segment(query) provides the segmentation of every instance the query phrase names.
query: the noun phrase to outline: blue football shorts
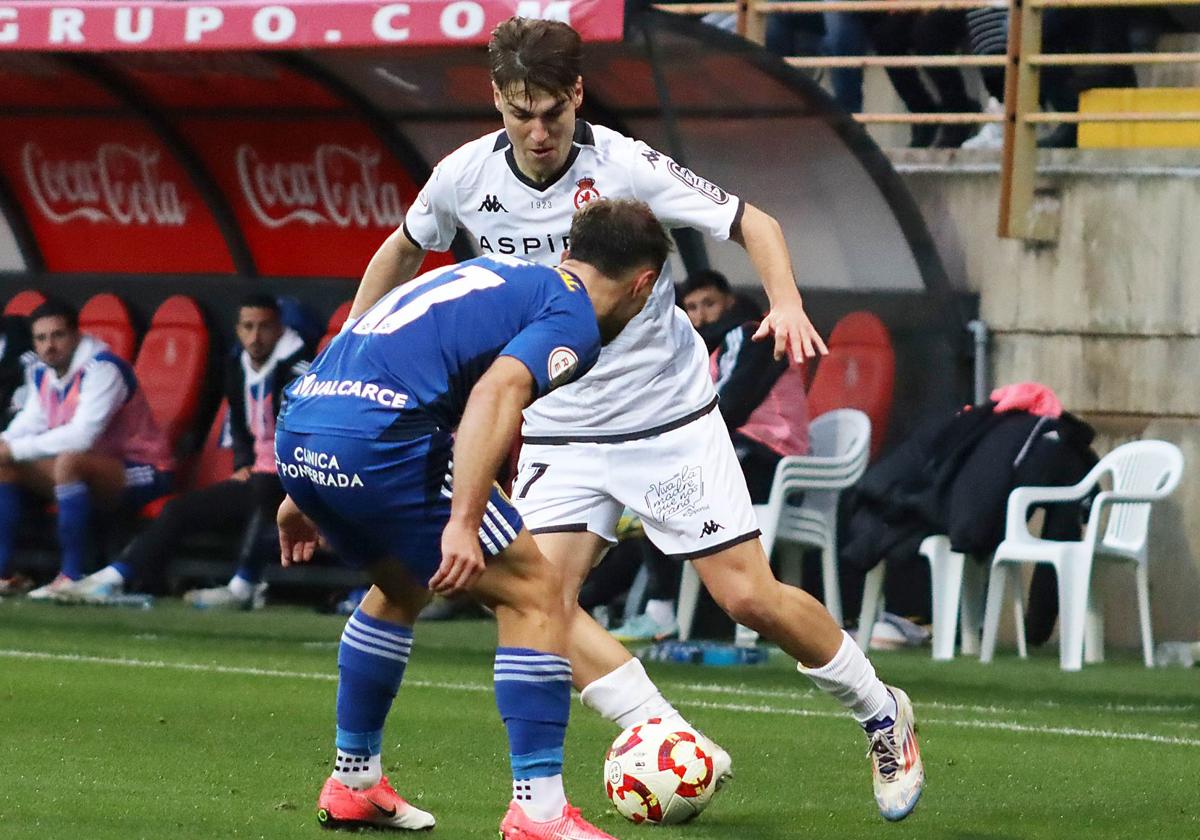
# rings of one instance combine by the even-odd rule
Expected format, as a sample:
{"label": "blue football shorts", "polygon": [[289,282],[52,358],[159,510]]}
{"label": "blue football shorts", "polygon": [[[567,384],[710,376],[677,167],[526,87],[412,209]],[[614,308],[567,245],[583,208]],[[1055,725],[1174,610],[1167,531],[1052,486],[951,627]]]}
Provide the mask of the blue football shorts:
{"label": "blue football shorts", "polygon": [[[451,493],[452,437],[441,431],[404,441],[372,440],[317,433],[302,433],[279,428],[276,433],[276,467],[285,491],[316,525],[324,538],[347,566],[362,568],[386,558],[398,559],[422,585],[426,585],[441,563],[441,535],[450,517]],[[485,556],[495,556],[509,546],[524,526],[505,494],[494,485],[478,536]]]}
{"label": "blue football shorts", "polygon": [[160,470],[151,465],[126,460],[125,465],[125,484],[121,499],[121,504],[131,509],[137,510],[158,498],[171,492],[173,488],[173,472]]}

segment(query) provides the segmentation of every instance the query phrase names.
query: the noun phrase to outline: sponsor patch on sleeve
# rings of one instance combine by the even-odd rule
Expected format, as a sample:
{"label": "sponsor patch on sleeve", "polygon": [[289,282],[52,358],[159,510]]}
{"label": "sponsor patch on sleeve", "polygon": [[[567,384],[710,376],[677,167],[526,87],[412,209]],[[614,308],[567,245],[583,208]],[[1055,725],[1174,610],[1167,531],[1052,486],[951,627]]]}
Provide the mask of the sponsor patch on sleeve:
{"label": "sponsor patch on sleeve", "polygon": [[551,351],[548,361],[548,373],[551,386],[557,386],[568,380],[578,365],[578,358],[575,352],[568,347],[560,346]]}
{"label": "sponsor patch on sleeve", "polygon": [[729,194],[719,186],[697,175],[689,169],[672,160],[667,163],[667,170],[677,179],[690,188],[719,205],[726,204],[729,200]]}

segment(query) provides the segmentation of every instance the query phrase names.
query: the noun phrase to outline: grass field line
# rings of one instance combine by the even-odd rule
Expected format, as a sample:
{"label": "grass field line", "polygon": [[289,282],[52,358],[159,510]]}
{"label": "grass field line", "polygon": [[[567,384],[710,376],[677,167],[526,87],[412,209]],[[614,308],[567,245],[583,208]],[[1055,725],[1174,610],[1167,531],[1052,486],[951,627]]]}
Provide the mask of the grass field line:
{"label": "grass field line", "polygon": [[[1090,711],[1119,712],[1142,714],[1160,713],[1165,714],[1194,712],[1199,707],[1195,704],[1105,704],[1076,707],[1049,700],[1030,700],[1021,710],[997,705],[960,704],[935,701],[921,701],[922,708],[935,708],[950,711],[964,711],[982,714],[1019,714],[1030,706],[1054,710],[1069,710],[1075,708],[1085,708]],[[757,689],[744,686],[726,686],[695,683],[662,683],[666,687],[702,693],[725,694],[734,696],[789,699],[801,696],[816,696],[820,693],[814,689],[800,688],[794,691],[777,689]]]}
{"label": "grass field line", "polygon": [[[228,666],[211,663],[189,663],[11,649],[0,649],[0,658],[63,662],[248,676],[300,679],[336,683],[337,675],[328,673],[281,670],[242,666]],[[943,719],[922,717],[922,723],[963,728],[989,729],[1020,733],[1141,742],[1177,746],[1200,747],[1200,739],[1141,732],[1133,732],[1088,728],[1024,724],[1013,721],[988,721],[965,719]],[[844,712],[789,708],[762,704],[758,705],[689,700],[680,705],[724,711],[747,712],[788,716],[845,719]],[[407,680],[405,686],[478,693],[491,693],[492,685],[418,680]],[[922,703],[920,707],[933,707],[932,703]]]}
{"label": "grass field line", "polygon": [[[996,730],[1027,734],[1052,735],[1109,740],[1143,742],[1177,746],[1200,747],[1200,739],[1141,732],[1133,732],[1062,726],[1023,724],[1012,721],[993,721],[983,720],[931,718],[920,714],[917,724]],[[686,701],[680,705],[726,711],[763,713],[801,717],[846,718],[844,713],[747,704],[717,703],[706,701]],[[916,703],[916,708],[920,710],[932,704]]]}

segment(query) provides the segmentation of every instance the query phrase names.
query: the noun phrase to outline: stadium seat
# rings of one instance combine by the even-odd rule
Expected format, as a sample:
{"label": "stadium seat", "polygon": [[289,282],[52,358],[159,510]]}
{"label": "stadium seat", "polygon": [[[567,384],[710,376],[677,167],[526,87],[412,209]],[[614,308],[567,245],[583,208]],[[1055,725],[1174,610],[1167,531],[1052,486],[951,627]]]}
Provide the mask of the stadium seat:
{"label": "stadium seat", "polygon": [[[228,403],[224,399],[220,405],[202,448],[191,467],[187,470],[188,476],[182,483],[176,483],[180,492],[203,488],[227,479],[233,474],[233,456],[232,445],[227,438],[226,429],[228,410]],[[148,518],[156,517],[166,503],[177,494],[172,494],[155,500],[142,509],[141,516]]]}
{"label": "stadium seat", "polygon": [[[825,606],[838,624],[842,624],[841,600],[837,567],[837,512],[841,491],[857,482],[865,470],[871,434],[870,419],[862,412],[851,408],[824,413],[810,424],[811,455],[785,457],[778,464],[767,504],[754,506],[762,537],[763,547],[769,558],[779,544],[819,548],[822,553],[822,572]],[[692,564],[684,563],[679,596],[678,619],[681,641],[689,639],[701,582]],[[787,560],[796,562],[780,575],[781,579],[799,578],[799,558],[789,554]],[[804,501],[798,505],[788,504],[787,499],[795,491],[804,491]]]}
{"label": "stadium seat", "polygon": [[128,362],[133,362],[136,340],[135,333],[127,307],[117,296],[107,293],[102,293],[92,297],[79,312],[80,331],[90,334],[106,343],[116,356]]}
{"label": "stadium seat", "polygon": [[318,343],[317,350],[318,353],[324,350],[327,345],[337,336],[348,317],[351,309],[353,301],[346,301],[338,307],[330,317],[325,334]]}
{"label": "stadium seat", "polygon": [[838,408],[853,408],[865,412],[870,419],[872,431],[870,454],[872,460],[879,454],[885,438],[892,405],[895,370],[895,355],[888,330],[877,316],[865,311],[848,313],[835,325],[828,342],[828,354],[820,359],[808,393],[809,417],[816,417]]}
{"label": "stadium seat", "polygon": [[[1136,591],[1145,666],[1153,667],[1152,633],[1149,599],[1147,539],[1152,502],[1167,498],[1180,482],[1184,465],[1183,453],[1173,444],[1162,440],[1130,441],[1109,453],[1077,484],[1070,487],[1018,487],[1010,494],[1007,509],[1005,538],[994,554],[989,582],[980,660],[992,662],[1003,600],[1008,589],[1020,598],[1019,584],[1013,565],[1041,563],[1052,565],[1057,575],[1059,600],[1060,669],[1067,671],[1081,670],[1085,654],[1089,663],[1103,661],[1103,625],[1102,602],[1092,586],[1092,568],[1096,559],[1134,564]],[[1092,501],[1084,535],[1079,542],[1046,540],[1031,536],[1027,523],[1030,508],[1044,504],[1080,501],[1096,490],[1107,475],[1112,489],[1101,490]]]}
{"label": "stadium seat", "polygon": [[208,359],[210,337],[200,309],[192,299],[183,295],[175,295],[163,302],[155,313],[138,354],[134,367],[158,423],[167,435],[173,448],[177,445],[195,418]]}
{"label": "stadium seat", "polygon": [[25,290],[16,294],[6,305],[3,311],[4,315],[14,315],[26,317],[46,300],[45,296],[34,290]]}

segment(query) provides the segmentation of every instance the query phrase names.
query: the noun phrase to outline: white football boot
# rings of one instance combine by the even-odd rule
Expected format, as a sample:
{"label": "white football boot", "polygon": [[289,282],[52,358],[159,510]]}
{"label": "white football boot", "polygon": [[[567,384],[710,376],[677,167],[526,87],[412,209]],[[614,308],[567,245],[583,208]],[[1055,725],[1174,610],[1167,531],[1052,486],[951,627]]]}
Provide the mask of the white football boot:
{"label": "white football boot", "polygon": [[902,690],[888,687],[897,705],[897,714],[892,726],[869,733],[870,744],[867,753],[872,762],[874,794],[882,816],[889,821],[901,821],[914,809],[921,795],[924,783],[924,771],[918,743],[912,703]]}

